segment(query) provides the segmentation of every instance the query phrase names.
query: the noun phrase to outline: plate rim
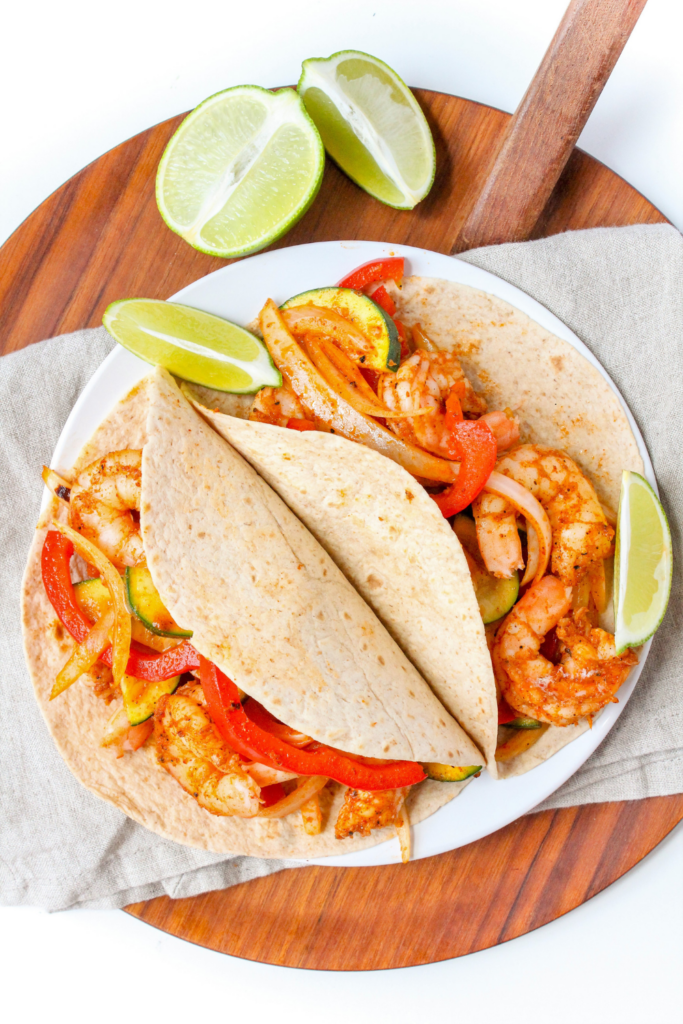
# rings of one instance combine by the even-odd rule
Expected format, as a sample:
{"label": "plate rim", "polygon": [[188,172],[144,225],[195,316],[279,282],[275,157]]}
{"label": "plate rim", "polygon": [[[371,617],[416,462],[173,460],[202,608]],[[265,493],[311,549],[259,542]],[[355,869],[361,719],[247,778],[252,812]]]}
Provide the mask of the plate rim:
{"label": "plate rim", "polygon": [[[545,329],[571,344],[598,370],[616,396],[628,420],[644,464],[644,474],[658,495],[657,483],[647,447],[633,415],[613,380],[584,342],[559,318],[524,290],[463,259],[404,244],[359,240],[343,240],[305,243],[256,254],[204,275],[168,298],[227,317],[201,294],[245,273],[252,278],[262,272],[267,274],[280,263],[300,265],[312,249],[323,255],[322,264],[335,263],[334,257],[347,257],[352,266],[344,265],[335,280],[362,262],[391,254],[404,255],[410,264],[427,267],[417,273],[465,284],[507,301]],[[416,860],[443,853],[481,839],[531,811],[573,776],[609,733],[625,707],[644,668],[652,641],[642,647],[639,664],[621,689],[619,704],[609,704],[591,728],[530,772],[510,779],[495,781],[483,772],[475,787],[467,786],[459,796],[413,827]],[[148,364],[117,345],[92,375],[73,407],[60,434],[49,464],[55,469],[68,468],[100,422],[137,381],[150,372]],[[472,800],[504,783],[513,811],[501,814],[491,826],[462,828],[457,842],[440,841],[435,833],[447,831],[447,819],[466,813]],[[399,841],[394,837],[365,850],[326,857],[297,858],[293,863],[351,867],[400,863]],[[429,272],[429,263],[434,262],[447,273]],[[40,511],[46,507],[49,497],[45,491]],[[278,298],[280,302],[296,292],[292,290]],[[352,253],[360,253],[362,258],[353,260]]]}

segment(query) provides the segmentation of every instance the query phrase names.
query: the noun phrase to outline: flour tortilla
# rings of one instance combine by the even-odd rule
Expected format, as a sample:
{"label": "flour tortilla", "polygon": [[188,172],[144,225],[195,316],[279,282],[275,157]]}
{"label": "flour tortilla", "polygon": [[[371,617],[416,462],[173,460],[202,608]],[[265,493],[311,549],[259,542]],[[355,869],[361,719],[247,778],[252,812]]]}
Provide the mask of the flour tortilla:
{"label": "flour tortilla", "polygon": [[[459,621],[457,630],[448,627],[450,599],[468,616],[473,592],[461,585],[452,553],[445,553],[443,533],[435,530],[433,504],[419,486],[413,489],[421,496],[408,507],[401,496],[401,469],[375,453],[338,437],[314,432],[300,434],[255,422],[243,423],[247,408],[226,405],[218,393],[186,385],[186,392],[210,423],[238,448],[313,532],[385,624],[449,710],[484,751],[490,772],[502,779],[524,773],[551,756],[590,727],[585,720],[572,727],[550,727],[533,747],[508,763],[494,765],[493,756],[498,721],[488,655],[485,668],[471,661],[474,648],[462,643],[464,637],[475,643],[471,625]],[[644,472],[642,460],[625,412],[602,374],[576,349],[503,300],[475,288],[439,279],[407,276],[400,290],[391,282],[387,285],[397,306],[396,317],[411,327],[418,322],[440,349],[456,351],[465,373],[492,410],[510,408],[519,419],[522,440],[565,450],[589,477],[605,507],[614,515],[618,507],[622,469]],[[438,550],[439,567],[423,566],[420,561]],[[382,529],[372,498],[388,512]],[[432,591],[419,592],[419,579],[434,579]],[[610,609],[600,624],[613,632]],[[423,547],[409,539],[412,532],[426,539]],[[375,570],[375,556],[383,571]]]}
{"label": "flour tortilla", "polygon": [[[503,300],[475,288],[439,279],[408,277],[402,290],[393,289],[399,319],[411,326],[418,322],[439,348],[456,351],[466,374],[492,410],[511,408],[520,421],[521,440],[560,449],[568,454],[591,480],[603,505],[613,516],[618,509],[622,470],[645,471],[638,446],[624,409],[602,374],[573,346],[559,338]],[[550,757],[591,727],[585,719],[571,727],[550,727],[532,748],[507,763],[497,765],[499,777],[504,779],[525,773]],[[613,631],[611,607],[600,625]]]}
{"label": "flour tortilla", "polygon": [[[58,621],[41,583],[40,554],[48,522],[64,516],[61,507],[55,501],[41,518],[29,556],[22,589],[22,616],[26,658],[40,708],[58,748],[71,770],[86,787],[149,829],[177,842],[216,852],[297,859],[333,855],[368,848],[393,837],[394,829],[377,830],[367,838],[356,837],[340,841],[334,839],[334,825],[345,787],[334,785],[324,796],[325,828],[320,836],[306,836],[298,813],[282,820],[225,818],[208,814],[156,763],[151,745],[117,759],[114,752],[99,745],[106,724],[116,705],[107,706],[94,695],[86,680],[80,680],[53,702],[48,697],[57,673],[68,657],[74,643]],[[147,379],[112,410],[79,455],[74,467],[57,467],[71,481],[91,461],[115,449],[143,447],[147,441],[147,420],[150,408],[150,387]],[[419,822],[459,794],[466,784],[444,784],[427,781],[411,789],[407,804],[412,823]],[[429,693],[430,712],[424,713],[422,721],[432,713],[447,722],[441,732],[467,746],[469,742]],[[212,432],[212,441],[226,451],[228,446]],[[171,382],[166,378],[163,385],[177,395]],[[191,414],[201,429],[208,430],[195,415]],[[429,692],[418,675],[422,690]],[[416,743],[422,742],[417,727]]]}
{"label": "flour tortilla", "polygon": [[196,404],[209,423],[241,453],[281,497],[317,539],[378,616],[440,700],[479,747],[494,775],[497,732],[496,690],[485,633],[467,564],[457,537],[425,490],[401,467],[375,451],[338,436],[319,432],[299,432],[215,413]]}

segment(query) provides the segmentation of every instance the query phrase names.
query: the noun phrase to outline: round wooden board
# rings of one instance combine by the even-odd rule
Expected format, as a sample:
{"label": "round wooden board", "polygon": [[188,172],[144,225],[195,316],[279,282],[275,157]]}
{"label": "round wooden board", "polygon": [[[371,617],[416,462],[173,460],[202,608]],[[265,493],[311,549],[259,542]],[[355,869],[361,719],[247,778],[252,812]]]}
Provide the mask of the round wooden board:
{"label": "round wooden board", "polygon": [[[568,912],[612,883],[652,850],[683,817],[682,795],[637,801],[592,805],[530,815],[470,846],[405,866],[348,869],[311,866],[255,880],[230,889],[179,901],[163,897],[128,907],[127,912],[176,936],[225,953],[272,964],[328,970],[370,970],[426,964],[480,950],[528,932]],[[183,114],[138,135],[96,160],[48,198],[0,249],[0,352],[6,353],[53,335],[100,324],[103,310],[112,300],[135,294],[163,298],[226,263],[192,249],[164,226],[156,208],[153,186],[158,159]],[[381,205],[361,192],[332,165],[328,165],[320,195],[311,209],[280,245],[344,238],[399,242],[447,253],[496,153],[509,114],[449,95],[416,90],[436,140],[438,171],[432,193],[414,212],[400,212]],[[578,150],[572,156],[536,229],[534,238],[578,228],[665,222],[665,218],[640,194],[603,165]]]}

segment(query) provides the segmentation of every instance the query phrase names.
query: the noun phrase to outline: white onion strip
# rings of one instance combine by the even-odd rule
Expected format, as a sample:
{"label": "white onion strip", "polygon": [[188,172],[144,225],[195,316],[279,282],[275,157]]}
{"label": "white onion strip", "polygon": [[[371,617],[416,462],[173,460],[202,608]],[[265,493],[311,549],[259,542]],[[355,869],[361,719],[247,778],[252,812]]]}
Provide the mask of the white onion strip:
{"label": "white onion strip", "polygon": [[412,843],[410,821],[406,806],[404,801],[399,812],[400,818],[396,824],[396,828],[401,850],[401,858],[403,863],[407,863],[410,861],[412,849]]}
{"label": "white onion strip", "polygon": [[298,777],[296,773],[275,769],[257,762],[243,764],[244,769],[258,785],[262,788],[275,784],[289,781]]}
{"label": "white onion strip", "polygon": [[90,670],[111,642],[110,634],[114,626],[115,618],[114,610],[110,607],[102,615],[88,633],[83,642],[75,646],[69,658],[58,674],[50,694],[50,700],[56,698],[77,680],[81,675]]}
{"label": "white onion strip", "polygon": [[131,638],[131,617],[127,607],[124,586],[121,576],[106,556],[93,543],[65,524],[55,521],[50,525],[71,541],[76,551],[100,572],[102,580],[109,592],[114,612],[114,621],[112,641],[112,673],[115,684],[119,685],[125,672],[130,652]]}
{"label": "white onion strip", "polygon": [[498,472],[493,471],[487,481],[484,490],[507,499],[517,512],[524,516],[536,534],[539,548],[538,557],[538,564],[534,578],[536,582],[545,574],[550,556],[552,544],[552,531],[548,517],[542,506],[529,490],[514,480]]}
{"label": "white onion strip", "polygon": [[538,541],[538,536],[532,524],[527,519],[526,524],[527,548],[527,560],[525,572],[520,585],[523,586],[535,578],[538,570],[540,547]]}
{"label": "white onion strip", "polygon": [[322,776],[312,776],[306,778],[295,790],[283,799],[269,807],[260,809],[258,816],[262,818],[278,818],[286,816],[298,810],[314,796],[323,789],[329,778]]}

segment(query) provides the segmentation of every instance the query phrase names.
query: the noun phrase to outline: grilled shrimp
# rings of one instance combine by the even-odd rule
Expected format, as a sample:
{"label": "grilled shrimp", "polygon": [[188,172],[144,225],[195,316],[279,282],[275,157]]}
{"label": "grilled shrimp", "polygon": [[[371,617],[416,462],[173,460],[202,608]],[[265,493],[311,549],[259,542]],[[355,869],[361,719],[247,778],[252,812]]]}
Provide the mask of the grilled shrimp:
{"label": "grilled shrimp", "polygon": [[72,527],[94,542],[118,568],[135,565],[144,560],[145,556],[138,523],[131,514],[132,509],[139,512],[141,489],[141,450],[121,450],[109,454],[89,465],[80,475],[70,494],[70,518]]}
{"label": "grilled shrimp", "polygon": [[496,410],[487,413],[480,418],[483,422],[487,423],[495,436],[499,453],[508,449],[519,442],[520,436],[518,420],[514,417],[510,410]]}
{"label": "grilled shrimp", "polygon": [[306,413],[298,397],[286,384],[280,387],[264,387],[257,393],[249,415],[249,419],[285,427],[290,419],[307,419]]}
{"label": "grilled shrimp", "polygon": [[[521,714],[557,726],[573,725],[581,718],[594,715],[607,704],[617,699],[613,697],[638,659],[631,650],[617,656],[613,635],[592,626],[587,609],[579,609],[570,614],[573,591],[554,576],[547,576],[531,587],[514,607],[497,632],[493,648],[493,662],[497,680],[508,703]],[[541,655],[540,648],[545,636],[555,626],[562,653],[560,663],[555,665]]]}
{"label": "grilled shrimp", "polygon": [[[593,487],[573,460],[559,451],[525,443],[502,457],[495,468],[498,472],[515,480],[536,497],[547,513],[552,531],[551,569],[554,575],[569,586],[575,586],[610,554],[615,531],[608,523]],[[488,570],[496,576],[510,576],[515,569],[521,567],[521,547],[516,528],[511,527],[516,512],[505,499],[493,499],[493,495],[483,494],[474,503],[473,508],[481,554]]]}
{"label": "grilled shrimp", "polygon": [[475,418],[486,412],[486,402],[476,394],[471,384],[464,374],[457,356],[448,351],[432,352],[418,350],[403,362],[396,373],[386,373],[381,376],[378,386],[378,395],[388,408],[396,412],[414,410],[420,408],[432,408],[434,413],[412,418],[387,420],[387,426],[402,439],[443,457],[450,458],[449,451],[450,432],[445,425],[445,401],[454,390],[466,417]]}
{"label": "grilled shrimp", "polygon": [[346,791],[343,804],[338,816],[335,827],[335,835],[337,839],[344,839],[355,833],[366,837],[375,829],[400,824],[400,812],[409,788],[376,791],[364,791],[350,788]]}
{"label": "grilled shrimp", "polygon": [[184,687],[172,695],[164,695],[157,704],[154,716],[154,727],[157,762],[174,777],[184,790],[194,797],[202,808],[216,815],[250,818],[258,814],[260,807],[260,788],[244,769],[238,755],[224,743],[204,709],[203,691],[199,683]]}

